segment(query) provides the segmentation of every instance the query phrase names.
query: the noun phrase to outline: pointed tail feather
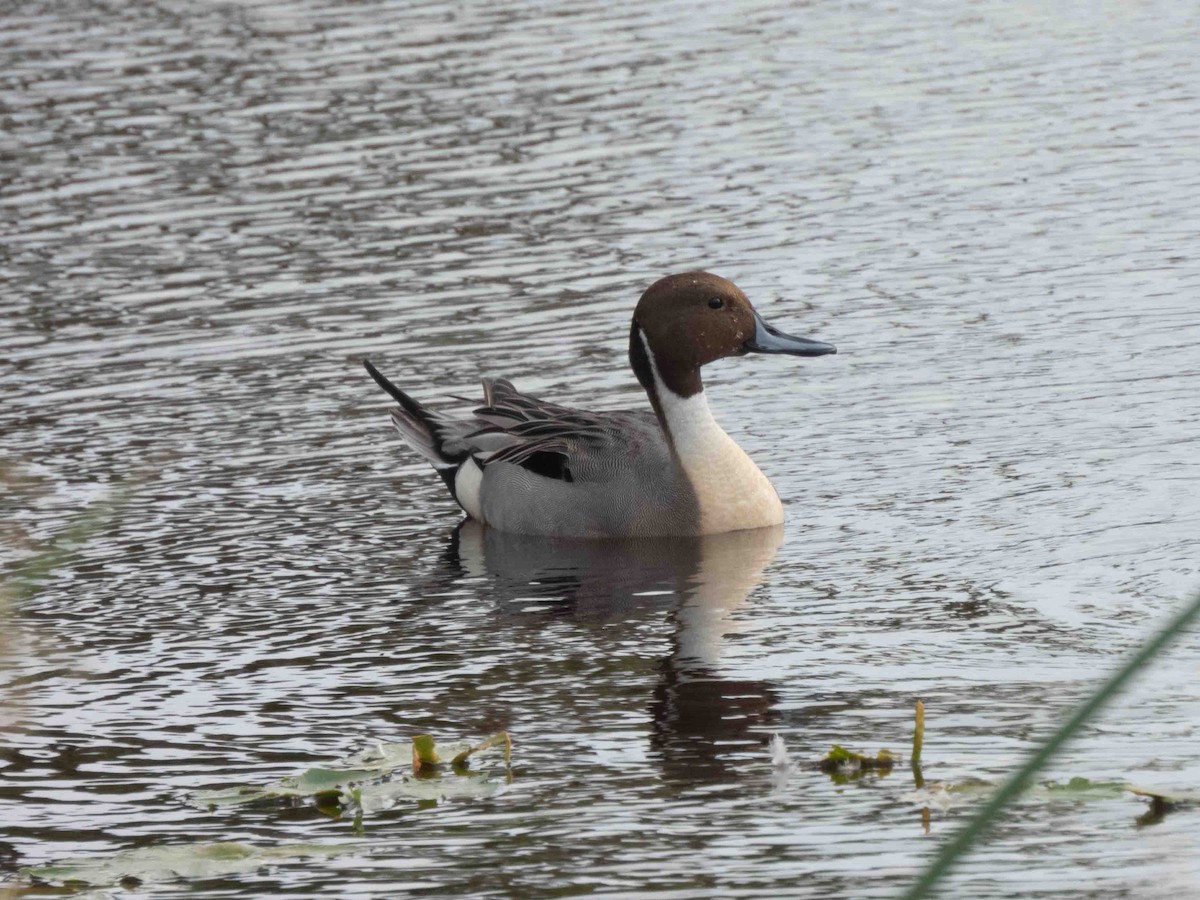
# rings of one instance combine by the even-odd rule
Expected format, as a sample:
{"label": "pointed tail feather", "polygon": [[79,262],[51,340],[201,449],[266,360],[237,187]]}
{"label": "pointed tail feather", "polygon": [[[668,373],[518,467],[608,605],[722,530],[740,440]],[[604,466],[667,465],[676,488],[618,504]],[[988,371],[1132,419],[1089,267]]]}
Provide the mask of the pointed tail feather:
{"label": "pointed tail feather", "polygon": [[428,418],[429,413],[424,406],[410,397],[379,372],[369,360],[364,360],[363,365],[375,381],[382,388],[398,402],[409,415],[419,418]]}
{"label": "pointed tail feather", "polygon": [[465,458],[466,454],[447,452],[442,426],[446,424],[438,414],[433,412],[398,388],[384,376],[368,361],[364,359],[364,366],[375,381],[400,404],[400,409],[392,409],[390,413],[393,424],[407,443],[439,469],[456,468]]}

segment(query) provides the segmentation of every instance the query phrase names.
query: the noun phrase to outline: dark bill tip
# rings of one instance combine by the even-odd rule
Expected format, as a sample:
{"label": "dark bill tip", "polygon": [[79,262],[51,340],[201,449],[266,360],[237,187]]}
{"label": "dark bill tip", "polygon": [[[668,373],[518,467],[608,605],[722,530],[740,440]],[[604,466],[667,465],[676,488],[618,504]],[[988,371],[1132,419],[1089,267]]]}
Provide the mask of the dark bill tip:
{"label": "dark bill tip", "polygon": [[752,352],[784,354],[802,356],[818,356],[837,353],[836,349],[833,345],[820,341],[788,335],[767,324],[755,310],[755,335],[743,344],[745,351]]}

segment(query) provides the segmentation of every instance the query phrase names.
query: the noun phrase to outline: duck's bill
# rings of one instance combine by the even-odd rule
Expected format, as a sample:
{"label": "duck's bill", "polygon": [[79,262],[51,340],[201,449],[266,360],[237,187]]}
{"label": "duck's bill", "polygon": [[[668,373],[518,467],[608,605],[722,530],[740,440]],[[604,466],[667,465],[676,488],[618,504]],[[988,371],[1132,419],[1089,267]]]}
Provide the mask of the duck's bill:
{"label": "duck's bill", "polygon": [[801,356],[817,356],[837,353],[836,349],[833,345],[820,341],[788,335],[778,330],[764,321],[755,310],[755,335],[743,344],[744,351],[751,352],[786,354]]}

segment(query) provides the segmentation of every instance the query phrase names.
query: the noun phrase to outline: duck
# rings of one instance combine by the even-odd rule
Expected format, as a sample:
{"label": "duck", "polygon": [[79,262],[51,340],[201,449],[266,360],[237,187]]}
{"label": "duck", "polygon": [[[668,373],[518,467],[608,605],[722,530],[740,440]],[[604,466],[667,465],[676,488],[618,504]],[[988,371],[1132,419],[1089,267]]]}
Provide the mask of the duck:
{"label": "duck", "polygon": [[650,410],[589,411],[548,402],[521,392],[504,378],[483,379],[483,405],[466,417],[428,408],[387,379],[368,359],[363,361],[368,374],[399,404],[390,410],[391,422],[407,444],[435,467],[456,503],[473,520],[503,532],[550,537],[598,539],[708,535],[781,525],[784,515],[781,500],[768,478],[714,419],[705,394],[700,369],[719,359],[757,353],[812,357],[836,353],[833,344],[783,333],[767,323],[735,283],[707,271],[673,274],[657,280],[639,297],[629,331],[629,363],[649,400]]}

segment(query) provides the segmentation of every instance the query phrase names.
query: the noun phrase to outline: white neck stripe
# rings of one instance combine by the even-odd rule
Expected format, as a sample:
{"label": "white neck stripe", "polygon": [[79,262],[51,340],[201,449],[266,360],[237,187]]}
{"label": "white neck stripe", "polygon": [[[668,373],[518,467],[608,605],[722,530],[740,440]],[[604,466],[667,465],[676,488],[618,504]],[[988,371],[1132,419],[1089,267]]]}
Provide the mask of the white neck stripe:
{"label": "white neck stripe", "polygon": [[[664,384],[658,369],[656,358],[647,341],[644,330],[639,326],[637,330],[638,336],[650,365],[652,376],[656,390],[661,400],[665,393],[672,393]],[[681,399],[678,395],[674,395],[676,398]]]}
{"label": "white neck stripe", "polygon": [[704,456],[725,441],[730,440],[713,417],[703,390],[689,397],[682,397],[669,389],[664,383],[660,375],[654,355],[649,346],[644,333],[639,327],[639,336],[648,358],[665,429],[668,433],[678,455],[684,462]]}

